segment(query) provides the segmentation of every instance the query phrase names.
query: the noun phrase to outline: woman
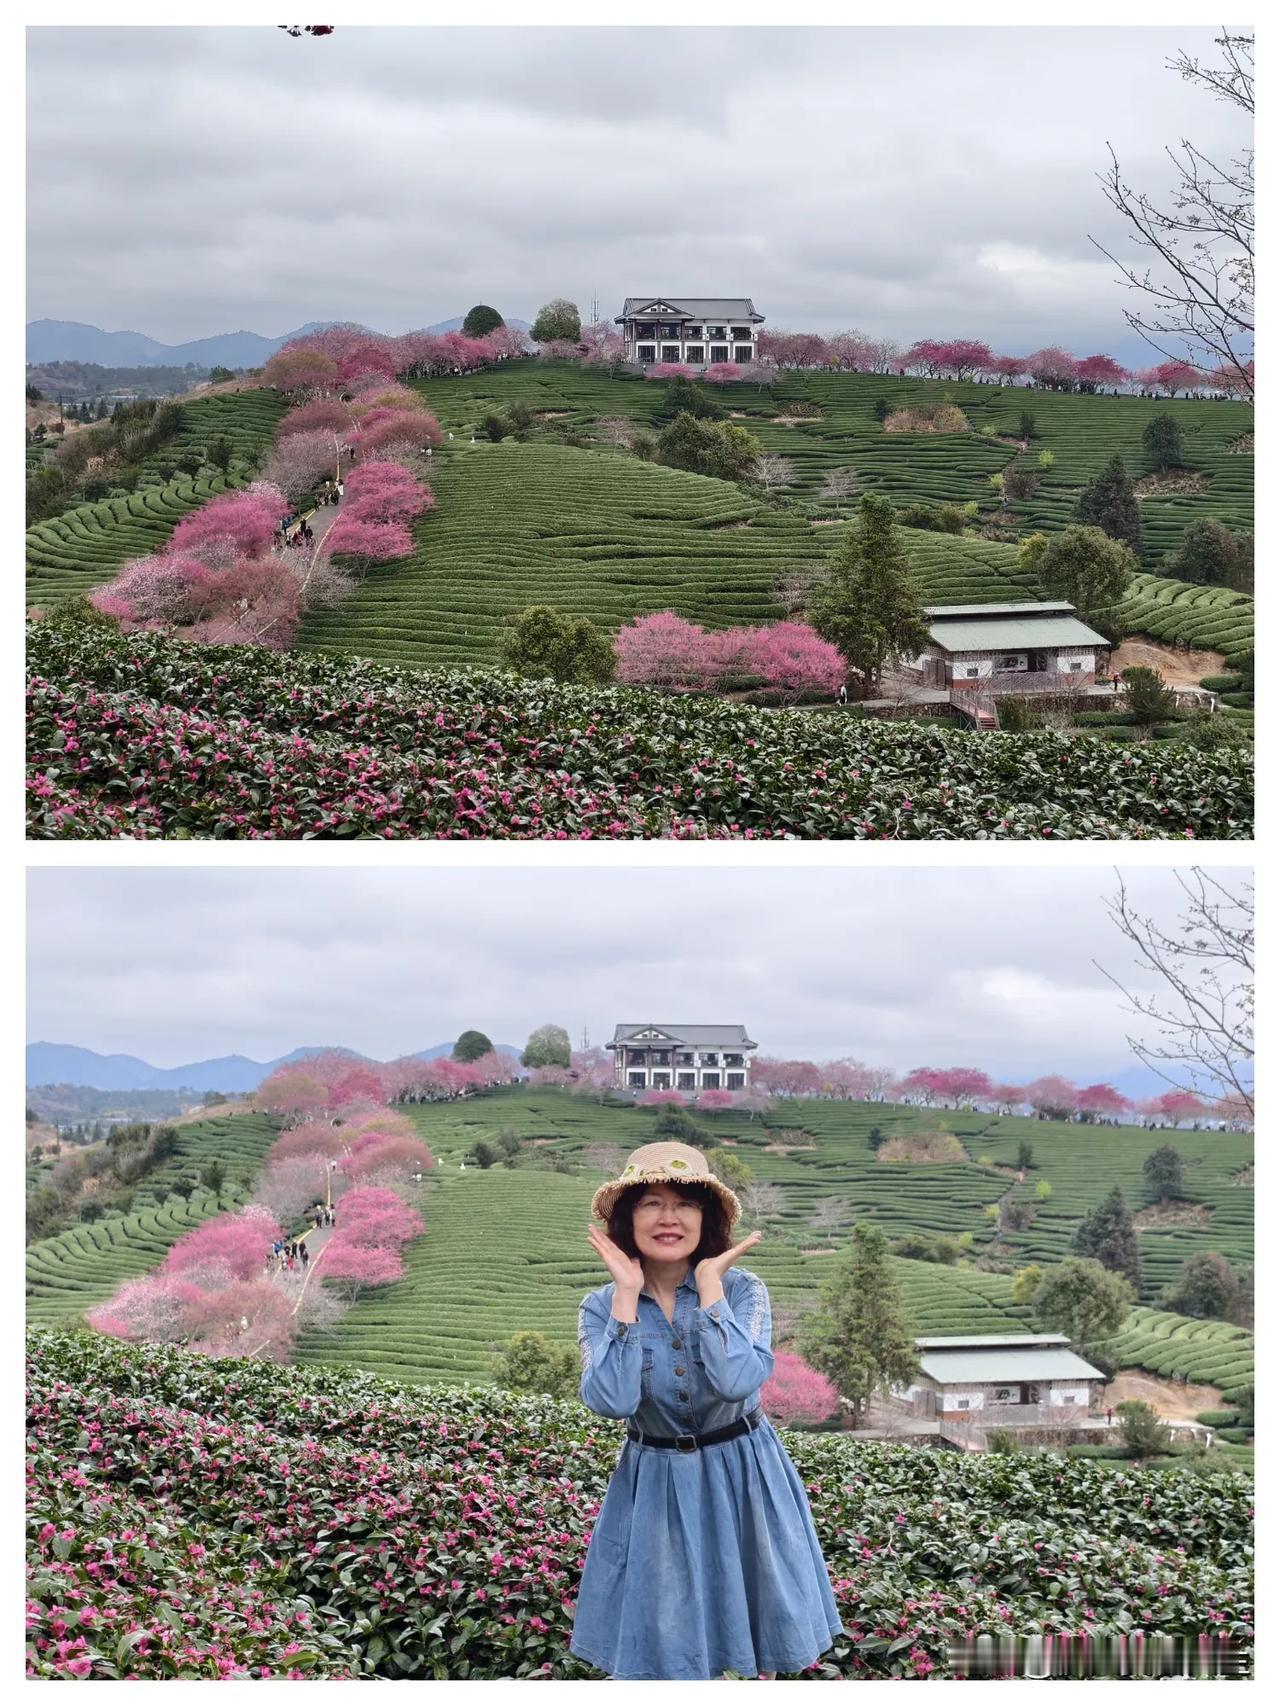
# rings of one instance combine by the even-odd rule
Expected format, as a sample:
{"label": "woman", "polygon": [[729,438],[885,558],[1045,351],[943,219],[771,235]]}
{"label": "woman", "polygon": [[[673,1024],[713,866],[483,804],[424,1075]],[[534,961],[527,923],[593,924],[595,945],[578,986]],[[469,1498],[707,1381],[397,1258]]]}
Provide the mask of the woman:
{"label": "woman", "polygon": [[595,1524],[583,1571],[570,1650],[617,1680],[713,1680],[727,1671],[750,1677],[799,1673],[831,1646],[841,1624],[802,1482],[772,1425],[760,1409],[760,1388],[773,1369],[769,1296],[759,1277],[732,1264],[762,1237],[758,1230],[734,1245],[729,1233],[742,1211],[736,1195],[712,1174],[702,1153],[678,1142],[658,1142],[634,1151],[619,1177],[596,1191],[591,1211],[609,1230],[589,1227],[589,1241],[612,1277],[581,1304],[578,1335],[583,1361],[581,1399],[592,1411],[629,1422],[624,1444]]}

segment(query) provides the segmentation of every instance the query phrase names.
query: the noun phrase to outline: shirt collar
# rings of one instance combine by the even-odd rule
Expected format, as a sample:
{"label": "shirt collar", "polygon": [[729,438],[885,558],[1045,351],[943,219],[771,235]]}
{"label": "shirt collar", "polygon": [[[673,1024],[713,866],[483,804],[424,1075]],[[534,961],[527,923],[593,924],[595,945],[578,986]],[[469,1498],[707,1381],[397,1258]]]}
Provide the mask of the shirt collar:
{"label": "shirt collar", "polygon": [[[687,1270],[685,1278],[681,1281],[677,1289],[689,1289],[696,1292],[697,1288],[694,1265],[690,1264]],[[653,1295],[646,1284],[642,1289],[641,1295],[652,1298]]]}

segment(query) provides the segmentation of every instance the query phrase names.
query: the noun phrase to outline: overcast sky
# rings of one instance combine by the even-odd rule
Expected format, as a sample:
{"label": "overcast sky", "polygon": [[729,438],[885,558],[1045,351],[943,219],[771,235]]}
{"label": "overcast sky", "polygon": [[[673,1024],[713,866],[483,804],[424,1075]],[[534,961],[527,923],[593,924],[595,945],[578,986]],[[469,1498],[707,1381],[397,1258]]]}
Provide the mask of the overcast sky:
{"label": "overcast sky", "polygon": [[355,319],[393,333],[455,316],[480,299],[523,319],[559,293],[613,317],[627,293],[749,294],[772,327],[828,331],[851,326],[898,337],[975,335],[1016,354],[1059,340],[1079,354],[1143,355],[1121,318],[1126,295],[1088,238],[1125,243],[1097,180],[1112,141],[1132,184],[1163,195],[1173,174],[1162,147],[1188,136],[1209,154],[1228,156],[1244,142],[1244,114],[1185,83],[1165,65],[1180,49],[1216,63],[1212,27],[680,29],[340,28],[320,41],[261,28],[38,28],[29,32],[29,316],[75,319],[175,342],[239,328],[276,336],[312,319]]}
{"label": "overcast sky", "polygon": [[[1103,909],[1117,882],[1112,870],[922,869],[542,869],[43,869],[29,873],[29,1038],[138,1055],[161,1068],[238,1052],[263,1061],[300,1046],[341,1045],[384,1059],[450,1040],[469,1026],[516,1047],[543,1021],[606,1042],[617,1022],[743,1023],[766,1055],[853,1058],[906,1071],[917,1065],[973,1065],[1018,1082],[1052,1069],[1084,1082],[1131,1071],[1119,996],[1091,962],[1128,977],[1130,952]],[[1181,896],[1170,871],[1130,870],[1125,879],[1144,909],[1172,922]]]}

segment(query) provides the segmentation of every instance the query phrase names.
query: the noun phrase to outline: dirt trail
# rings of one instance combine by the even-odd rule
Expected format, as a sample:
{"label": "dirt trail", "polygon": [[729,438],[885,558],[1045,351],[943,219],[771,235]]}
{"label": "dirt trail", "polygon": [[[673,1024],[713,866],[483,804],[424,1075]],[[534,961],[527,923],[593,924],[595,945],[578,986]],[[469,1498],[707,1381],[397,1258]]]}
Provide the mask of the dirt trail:
{"label": "dirt trail", "polygon": [[1223,653],[1209,650],[1186,652],[1145,639],[1125,639],[1112,653],[1112,670],[1122,673],[1125,668],[1142,666],[1154,669],[1166,683],[1189,686],[1198,684],[1203,676],[1230,673]]}
{"label": "dirt trail", "polygon": [[1121,1370],[1105,1389],[1101,1406],[1114,1406],[1125,1400],[1139,1400],[1147,1402],[1160,1417],[1172,1420],[1194,1420],[1198,1411],[1225,1408],[1221,1392],[1212,1386],[1184,1384],[1164,1379],[1140,1370]]}

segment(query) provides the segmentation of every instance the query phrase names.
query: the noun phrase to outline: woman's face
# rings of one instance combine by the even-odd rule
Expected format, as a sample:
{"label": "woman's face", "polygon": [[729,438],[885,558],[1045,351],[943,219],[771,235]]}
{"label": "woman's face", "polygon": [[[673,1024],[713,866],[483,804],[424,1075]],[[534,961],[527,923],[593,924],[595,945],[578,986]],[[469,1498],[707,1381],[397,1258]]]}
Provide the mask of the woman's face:
{"label": "woman's face", "polygon": [[639,1256],[667,1262],[690,1258],[698,1247],[701,1237],[703,1212],[701,1203],[683,1198],[673,1186],[659,1183],[645,1186],[633,1205],[632,1234]]}

